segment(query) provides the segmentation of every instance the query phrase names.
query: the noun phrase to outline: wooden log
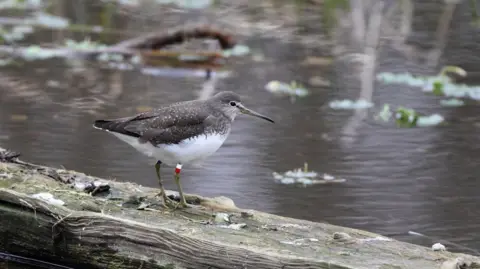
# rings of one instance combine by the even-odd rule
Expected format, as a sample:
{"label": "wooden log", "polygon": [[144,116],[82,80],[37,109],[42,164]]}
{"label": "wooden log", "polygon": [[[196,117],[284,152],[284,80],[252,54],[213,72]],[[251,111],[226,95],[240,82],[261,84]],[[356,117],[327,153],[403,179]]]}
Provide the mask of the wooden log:
{"label": "wooden log", "polygon": [[[154,196],[159,190],[127,182],[123,183],[100,179],[77,172],[36,165],[20,161],[17,153],[7,153],[0,148],[0,258],[15,255],[75,268],[221,268],[229,269],[238,268],[268,269],[273,268],[385,269],[402,268],[441,268],[442,264],[456,266],[463,269],[480,267],[480,257],[445,251],[435,252],[428,248],[398,241],[365,231],[273,215],[257,211],[237,208],[232,201],[226,198],[207,198],[188,194],[188,202],[197,205],[187,209],[168,210],[161,207],[160,200]],[[81,190],[82,183],[100,181],[109,184],[96,184],[105,188],[89,193]],[[52,194],[56,200],[31,197],[41,192]],[[462,259],[464,264],[457,264],[456,258]]]}

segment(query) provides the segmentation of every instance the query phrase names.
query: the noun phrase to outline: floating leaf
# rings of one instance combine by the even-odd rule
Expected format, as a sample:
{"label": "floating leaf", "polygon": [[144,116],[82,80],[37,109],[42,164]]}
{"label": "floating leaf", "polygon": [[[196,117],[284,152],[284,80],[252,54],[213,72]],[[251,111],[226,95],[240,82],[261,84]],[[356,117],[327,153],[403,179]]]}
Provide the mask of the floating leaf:
{"label": "floating leaf", "polygon": [[443,83],[440,81],[437,81],[433,82],[433,93],[436,95],[442,95],[443,93]]}
{"label": "floating leaf", "polygon": [[399,107],[396,111],[395,116],[397,125],[401,127],[413,127],[417,125],[417,121],[419,116],[417,112],[414,110],[401,107]]}
{"label": "floating leaf", "polygon": [[346,99],[344,100],[335,100],[330,102],[329,104],[330,108],[335,109],[346,109],[344,110],[351,109],[364,109],[368,108],[373,107],[373,103],[370,102],[362,99],[360,99],[356,101]]}

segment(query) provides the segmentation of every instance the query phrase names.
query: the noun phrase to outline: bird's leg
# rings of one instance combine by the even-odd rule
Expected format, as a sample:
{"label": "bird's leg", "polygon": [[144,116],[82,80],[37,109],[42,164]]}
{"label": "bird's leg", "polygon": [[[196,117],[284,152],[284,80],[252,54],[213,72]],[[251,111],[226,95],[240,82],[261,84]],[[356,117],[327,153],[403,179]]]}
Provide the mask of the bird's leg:
{"label": "bird's leg", "polygon": [[188,207],[188,205],[184,196],[182,186],[181,188],[180,179],[180,173],[182,166],[180,163],[176,165],[174,177],[178,188],[180,197],[180,205],[183,207]]}
{"label": "bird's leg", "polygon": [[162,162],[159,159],[155,165],[156,172],[161,192],[160,194],[162,195],[164,205],[167,206],[169,206],[167,205],[173,202],[167,197],[165,189],[164,189],[160,174],[160,166]]}

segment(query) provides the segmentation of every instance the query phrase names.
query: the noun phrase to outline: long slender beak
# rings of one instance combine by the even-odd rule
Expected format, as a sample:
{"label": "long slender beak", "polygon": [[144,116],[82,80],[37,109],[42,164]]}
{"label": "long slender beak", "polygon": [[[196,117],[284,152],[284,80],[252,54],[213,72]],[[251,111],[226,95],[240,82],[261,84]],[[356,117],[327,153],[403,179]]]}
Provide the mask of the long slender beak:
{"label": "long slender beak", "polygon": [[258,113],[252,110],[247,108],[243,105],[241,104],[237,104],[237,106],[239,109],[243,114],[247,114],[253,116],[266,120],[270,122],[275,123],[273,120],[268,117]]}

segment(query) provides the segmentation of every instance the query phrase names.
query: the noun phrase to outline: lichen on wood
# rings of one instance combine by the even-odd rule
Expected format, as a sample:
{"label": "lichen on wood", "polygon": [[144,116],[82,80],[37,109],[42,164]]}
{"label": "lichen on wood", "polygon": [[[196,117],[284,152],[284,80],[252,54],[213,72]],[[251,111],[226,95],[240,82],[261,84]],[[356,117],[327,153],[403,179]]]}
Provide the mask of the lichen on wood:
{"label": "lichen on wood", "polygon": [[[440,268],[444,262],[458,258],[467,261],[470,269],[480,265],[480,258],[469,255],[449,252],[435,252],[428,248],[401,242],[369,232],[321,223],[283,217],[256,211],[237,208],[231,200],[224,198],[207,198],[188,194],[188,200],[197,205],[187,209],[167,210],[160,206],[160,199],[155,196],[159,190],[127,182],[116,182],[97,178],[77,172],[36,165],[12,158],[0,161],[0,251],[77,268],[257,268],[334,268],[341,269],[408,268]],[[75,179],[86,179],[106,181],[110,186],[108,190],[92,194],[74,189]],[[49,203],[30,195],[45,191],[66,203],[62,206]]]}

